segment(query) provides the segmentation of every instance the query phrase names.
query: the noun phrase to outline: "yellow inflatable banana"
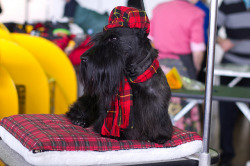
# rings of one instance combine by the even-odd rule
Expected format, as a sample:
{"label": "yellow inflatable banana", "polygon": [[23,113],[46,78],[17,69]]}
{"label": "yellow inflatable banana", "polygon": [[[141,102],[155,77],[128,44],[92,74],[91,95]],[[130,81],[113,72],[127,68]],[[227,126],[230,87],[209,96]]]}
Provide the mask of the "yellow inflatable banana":
{"label": "yellow inflatable banana", "polygon": [[[16,42],[21,46],[29,51],[35,57],[49,77],[51,81],[51,99],[54,100],[54,112],[52,109],[52,113],[60,114],[64,114],[68,109],[70,104],[72,104],[77,98],[77,83],[75,71],[70,61],[67,56],[60,48],[50,41],[41,37],[32,36],[25,34],[12,33],[11,35],[15,42]],[[55,86],[53,86],[53,81],[54,83]],[[54,93],[52,92],[54,88]]]}
{"label": "yellow inflatable banana", "polygon": [[0,38],[12,41],[13,40],[11,35],[8,30],[4,25],[0,23]]}
{"label": "yellow inflatable banana", "polygon": [[4,118],[9,116],[18,114],[18,97],[15,85],[11,77],[4,67],[0,64],[0,119]]}
{"label": "yellow inflatable banana", "polygon": [[[0,64],[4,66],[13,80],[17,88],[19,96],[19,113],[34,114],[39,114],[50,113],[50,105],[49,86],[47,77],[44,71],[41,66],[33,56],[33,55],[24,48],[17,44],[11,41],[3,39],[2,40],[0,36]],[[11,102],[7,101],[10,106]]]}

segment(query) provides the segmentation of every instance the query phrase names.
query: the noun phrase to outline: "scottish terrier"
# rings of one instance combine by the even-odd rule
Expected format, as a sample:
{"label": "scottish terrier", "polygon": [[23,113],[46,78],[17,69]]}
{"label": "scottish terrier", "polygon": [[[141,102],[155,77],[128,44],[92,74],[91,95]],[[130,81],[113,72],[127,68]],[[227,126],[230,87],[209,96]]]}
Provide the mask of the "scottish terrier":
{"label": "scottish terrier", "polygon": [[65,115],[71,120],[73,124],[85,127],[93,126],[95,131],[99,133],[103,136],[107,136],[117,139],[123,139],[149,141],[162,144],[171,139],[173,128],[170,117],[168,113],[168,107],[171,96],[171,92],[165,76],[159,65],[157,58],[158,52],[152,47],[145,28],[138,28],[116,27],[99,33],[94,36],[91,42],[92,47],[81,56],[80,75],[80,79],[83,84],[84,89],[84,93],[70,108],[70,110]]}
{"label": "scottish terrier", "polygon": [[149,141],[160,143],[164,143],[171,138],[173,127],[168,112],[168,106],[171,95],[171,92],[168,83],[164,74],[160,68],[158,68],[154,75],[149,79],[144,82],[136,83],[129,80],[134,80],[150,67],[158,55],[156,50],[153,49],[147,36],[142,29],[118,28],[114,28],[106,32],[102,32],[96,35],[92,41],[93,46],[81,56],[80,75],[84,88],[84,95],[79,98],[71,107],[67,115],[71,120],[73,124],[85,127],[92,125],[94,125],[94,131],[101,133],[102,131],[103,125],[108,114],[108,110],[111,110],[112,106],[111,102],[118,94],[120,85],[125,83],[127,77],[133,93],[131,94],[133,103],[130,113],[130,124],[121,131],[120,137],[114,137],[120,139],[131,139]]}

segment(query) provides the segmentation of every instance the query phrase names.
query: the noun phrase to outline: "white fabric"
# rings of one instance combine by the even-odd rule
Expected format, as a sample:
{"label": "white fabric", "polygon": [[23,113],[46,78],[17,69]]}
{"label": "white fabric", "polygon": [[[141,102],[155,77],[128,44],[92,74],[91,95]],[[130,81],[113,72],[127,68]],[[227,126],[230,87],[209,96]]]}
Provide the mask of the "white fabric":
{"label": "white fabric", "polygon": [[138,149],[111,151],[102,152],[94,151],[53,151],[37,153],[33,153],[26,148],[13,136],[6,130],[0,125],[0,136],[5,143],[11,148],[22,156],[23,156],[26,161],[31,164],[36,165],[94,165],[109,164],[107,165],[116,164],[125,164],[140,163],[157,162],[170,160],[188,156],[201,151],[202,147],[202,141],[194,141],[180,145],[176,147],[172,148],[160,148]]}
{"label": "white fabric", "polygon": [[192,52],[201,51],[205,51],[206,47],[205,43],[199,43],[191,42],[190,45]]}

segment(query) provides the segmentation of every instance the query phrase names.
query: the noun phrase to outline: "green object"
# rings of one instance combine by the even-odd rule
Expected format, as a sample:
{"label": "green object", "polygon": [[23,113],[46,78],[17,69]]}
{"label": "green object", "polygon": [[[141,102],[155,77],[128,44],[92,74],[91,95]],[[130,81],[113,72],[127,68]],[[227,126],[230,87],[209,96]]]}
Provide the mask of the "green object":
{"label": "green object", "polygon": [[199,91],[205,90],[205,85],[198,81],[182,76],[181,75],[182,84],[183,82],[183,87],[188,90],[201,90]]}
{"label": "green object", "polygon": [[52,35],[55,35],[59,33],[62,34],[70,35],[70,31],[68,29],[60,28],[56,28],[58,29],[54,29],[52,33],[54,34]]}
{"label": "green object", "polygon": [[108,24],[108,18],[109,18],[108,14],[100,14],[96,12],[82,7],[78,5],[76,8],[74,20],[74,23],[78,24],[85,32],[86,33],[90,35],[93,35],[99,32],[102,32],[104,26]]}

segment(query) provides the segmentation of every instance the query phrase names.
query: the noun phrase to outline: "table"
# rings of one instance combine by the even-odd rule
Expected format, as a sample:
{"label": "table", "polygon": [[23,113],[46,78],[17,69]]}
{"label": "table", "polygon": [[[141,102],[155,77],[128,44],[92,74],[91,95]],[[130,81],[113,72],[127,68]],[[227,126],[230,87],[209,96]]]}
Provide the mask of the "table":
{"label": "table", "polygon": [[[214,86],[213,89],[213,94],[212,99],[218,101],[225,101],[241,103],[250,103],[250,88],[237,87],[219,86]],[[189,90],[183,89],[180,89],[176,90],[172,90],[172,96],[174,97],[178,97],[190,99],[187,105],[178,113],[173,117],[173,122],[177,121],[195,106],[196,104],[201,103],[203,102],[205,95],[205,91]],[[247,116],[246,116],[250,122],[250,118],[248,114]]]}
{"label": "table", "polygon": [[[228,85],[229,87],[233,87],[237,86],[237,83],[244,78],[250,78],[250,66],[248,65],[244,65],[226,64],[216,64],[214,68],[214,76],[218,78],[221,76],[235,77]],[[250,123],[250,111],[249,107],[245,103],[236,101],[236,105],[245,116],[248,120]],[[246,92],[248,88],[245,88]],[[243,91],[242,93],[244,93]]]}
{"label": "table", "polygon": [[[236,104],[240,110],[245,116],[248,120],[250,123],[250,110],[247,104],[244,103],[250,103],[250,88],[241,87],[237,87],[236,84],[243,78],[250,78],[250,66],[245,65],[237,66],[239,65],[227,64],[216,64],[214,67],[214,76],[218,78],[222,76],[236,77],[227,85],[229,86],[213,86],[213,94],[212,99],[217,101],[221,101],[236,102]],[[180,119],[183,116],[193,108],[196,104],[204,102],[203,101],[205,96],[205,91],[193,91],[184,89],[181,89],[177,90],[172,90],[172,96],[175,97],[187,98],[189,101],[187,105],[178,113],[172,118],[173,123]]]}
{"label": "table", "polygon": [[228,85],[229,87],[233,87],[234,86],[243,78],[250,78],[250,66],[246,65],[242,65],[226,64],[216,64],[214,67],[214,76],[218,78],[218,77],[222,76],[235,77]]}

